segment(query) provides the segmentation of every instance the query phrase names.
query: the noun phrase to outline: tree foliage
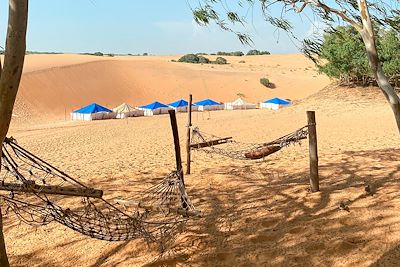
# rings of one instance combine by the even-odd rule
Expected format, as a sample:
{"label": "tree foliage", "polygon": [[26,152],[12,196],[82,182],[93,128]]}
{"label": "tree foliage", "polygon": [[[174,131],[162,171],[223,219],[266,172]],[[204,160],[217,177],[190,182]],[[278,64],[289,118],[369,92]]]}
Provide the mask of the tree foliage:
{"label": "tree foliage", "polygon": [[[322,42],[317,43],[313,43],[313,52],[309,47],[311,43],[306,43],[304,49],[309,51],[309,56],[313,57],[320,72],[324,73],[330,77],[338,79],[343,83],[350,84],[357,84],[366,85],[375,82],[374,76],[370,69],[364,44],[361,37],[353,27],[349,26],[341,26],[329,30],[324,34]],[[398,85],[399,81],[400,67],[400,36],[394,29],[386,30],[381,28],[376,30],[378,35],[377,42],[377,47],[381,64],[386,75],[392,83]]]}

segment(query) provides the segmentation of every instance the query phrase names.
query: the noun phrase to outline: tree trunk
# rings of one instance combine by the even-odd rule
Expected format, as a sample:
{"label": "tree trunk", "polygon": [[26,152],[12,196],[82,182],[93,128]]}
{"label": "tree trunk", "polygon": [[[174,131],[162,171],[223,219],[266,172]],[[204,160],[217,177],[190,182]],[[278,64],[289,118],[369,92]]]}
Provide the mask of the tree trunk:
{"label": "tree trunk", "polygon": [[[28,0],[9,0],[9,16],[6,43],[4,58],[4,65],[2,70],[0,64],[0,144],[2,144],[8,131],[15,101],[21,78],[26,48],[26,35],[28,11]],[[6,252],[3,231],[1,209],[0,212],[0,266],[9,266],[9,264]],[[1,150],[0,148],[0,164],[1,162]]]}
{"label": "tree trunk", "polygon": [[377,82],[379,87],[385,96],[391,107],[394,114],[398,129],[400,134],[400,100],[394,89],[390,84],[388,79],[385,74],[379,61],[379,59],[375,41],[375,36],[372,23],[370,17],[368,8],[366,0],[358,0],[358,4],[361,15],[362,22],[363,24],[363,28],[360,32],[361,35],[366,48],[367,53],[370,67]]}

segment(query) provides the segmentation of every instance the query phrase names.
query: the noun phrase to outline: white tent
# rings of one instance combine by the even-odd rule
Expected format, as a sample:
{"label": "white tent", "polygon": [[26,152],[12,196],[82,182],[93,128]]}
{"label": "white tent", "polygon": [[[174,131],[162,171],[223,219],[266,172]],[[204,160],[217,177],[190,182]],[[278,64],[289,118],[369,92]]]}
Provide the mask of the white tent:
{"label": "white tent", "polygon": [[241,98],[239,98],[232,102],[225,103],[225,109],[228,110],[245,109],[253,109],[257,108],[257,105],[255,104],[250,103],[246,101]]}
{"label": "white tent", "polygon": [[274,98],[270,99],[260,103],[260,108],[265,108],[270,109],[277,110],[282,107],[287,105],[291,104],[291,102],[280,98]]}
{"label": "white tent", "polygon": [[116,117],[117,118],[135,117],[144,116],[144,110],[140,110],[136,109],[125,103],[124,103],[119,106],[113,109],[113,111],[117,114]]}
{"label": "white tent", "polygon": [[[188,110],[189,103],[186,101],[182,99],[177,101],[176,101],[172,103],[168,104],[169,107],[173,109],[177,112],[187,112]],[[198,107],[196,105],[192,104],[192,106],[191,110],[193,111],[197,111]]]}
{"label": "white tent", "polygon": [[144,116],[150,116],[162,114],[167,114],[168,112],[168,110],[173,109],[166,105],[159,102],[153,102],[153,103],[143,106],[138,107],[139,110],[143,110],[144,112]]}
{"label": "white tent", "polygon": [[204,100],[193,103],[195,104],[192,105],[197,106],[199,112],[200,111],[204,111],[219,110],[223,110],[224,108],[224,104],[222,104],[211,99],[206,99]]}
{"label": "white tent", "polygon": [[116,113],[109,109],[95,103],[94,103],[87,106],[77,110],[71,113],[71,119],[74,120],[83,120],[87,121],[94,120],[113,119],[116,118]]}

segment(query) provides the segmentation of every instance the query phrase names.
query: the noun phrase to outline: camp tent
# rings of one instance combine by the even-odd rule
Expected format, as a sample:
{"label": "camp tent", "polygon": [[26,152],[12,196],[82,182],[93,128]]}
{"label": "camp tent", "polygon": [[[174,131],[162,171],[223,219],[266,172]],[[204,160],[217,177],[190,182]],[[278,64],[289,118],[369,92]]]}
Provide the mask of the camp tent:
{"label": "camp tent", "polygon": [[257,107],[256,104],[253,104],[248,102],[241,98],[239,98],[232,102],[225,103],[225,109],[229,110],[242,109],[254,109]]}
{"label": "camp tent", "polygon": [[116,117],[117,118],[136,117],[140,116],[144,116],[144,111],[142,110],[135,109],[135,108],[125,103],[124,103],[119,106],[113,109],[113,111],[117,114]]}
{"label": "camp tent", "polygon": [[156,101],[150,104],[143,106],[138,107],[139,110],[143,110],[144,112],[144,116],[151,116],[161,114],[166,114],[170,108],[166,105]]}
{"label": "camp tent", "polygon": [[223,110],[224,108],[224,104],[222,104],[211,99],[204,99],[206,100],[199,101],[194,103],[194,105],[196,105],[198,109],[198,111],[217,110]]}
{"label": "camp tent", "polygon": [[71,119],[74,120],[83,120],[88,121],[93,120],[112,119],[116,118],[116,113],[109,109],[95,103],[93,103],[80,109],[76,110],[71,113]]}
{"label": "camp tent", "polygon": [[[182,99],[177,101],[176,101],[172,103],[168,104],[169,107],[175,109],[176,112],[187,112],[188,110],[188,102]],[[192,105],[192,111],[193,111],[197,110],[197,106],[193,104]]]}
{"label": "camp tent", "polygon": [[288,101],[283,99],[277,98],[274,98],[270,99],[260,103],[260,108],[266,108],[276,110],[283,106],[291,104],[292,103]]}

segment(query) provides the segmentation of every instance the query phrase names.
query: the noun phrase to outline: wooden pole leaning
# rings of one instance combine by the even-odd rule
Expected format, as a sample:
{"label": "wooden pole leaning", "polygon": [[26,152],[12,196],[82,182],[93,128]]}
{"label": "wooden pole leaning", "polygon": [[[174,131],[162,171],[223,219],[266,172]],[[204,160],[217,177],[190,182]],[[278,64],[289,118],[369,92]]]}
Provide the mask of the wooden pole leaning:
{"label": "wooden pole leaning", "polygon": [[179,173],[180,171],[180,176],[182,180],[182,181],[184,185],[184,180],[182,166],[181,152],[180,149],[179,138],[177,122],[176,117],[175,110],[170,110],[168,111],[170,118],[171,126],[173,135],[175,152],[176,164],[176,168]]}
{"label": "wooden pole leaning", "polygon": [[191,172],[191,145],[190,147],[191,141],[191,135],[192,117],[192,94],[189,95],[188,110],[188,115],[187,134],[186,147],[187,157],[186,168],[187,166],[186,174],[190,174]]}
{"label": "wooden pole leaning", "polygon": [[308,125],[309,143],[309,147],[310,169],[310,182],[311,192],[315,192],[319,191],[319,183],[318,162],[318,158],[317,139],[316,126],[315,111],[307,111]]}

